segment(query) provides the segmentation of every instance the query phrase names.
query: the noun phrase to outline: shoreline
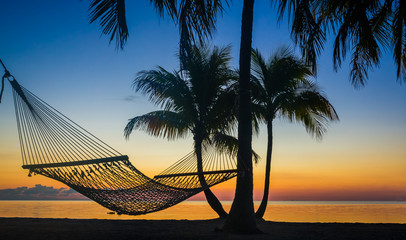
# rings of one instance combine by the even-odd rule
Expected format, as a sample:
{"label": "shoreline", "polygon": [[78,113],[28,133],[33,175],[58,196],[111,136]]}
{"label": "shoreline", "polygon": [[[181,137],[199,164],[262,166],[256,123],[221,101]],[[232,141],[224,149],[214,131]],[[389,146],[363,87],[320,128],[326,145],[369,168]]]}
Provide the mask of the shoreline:
{"label": "shoreline", "polygon": [[32,240],[55,239],[61,240],[100,239],[173,239],[269,239],[275,240],[324,239],[338,240],[341,239],[349,240],[354,239],[376,240],[380,239],[385,240],[387,239],[400,240],[406,239],[406,224],[380,223],[301,223],[258,221],[257,225],[262,234],[248,235],[242,235],[226,233],[218,230],[223,226],[223,220],[219,219],[203,220],[111,220],[89,219],[45,218],[8,218],[0,217],[0,225],[1,239],[28,239]]}

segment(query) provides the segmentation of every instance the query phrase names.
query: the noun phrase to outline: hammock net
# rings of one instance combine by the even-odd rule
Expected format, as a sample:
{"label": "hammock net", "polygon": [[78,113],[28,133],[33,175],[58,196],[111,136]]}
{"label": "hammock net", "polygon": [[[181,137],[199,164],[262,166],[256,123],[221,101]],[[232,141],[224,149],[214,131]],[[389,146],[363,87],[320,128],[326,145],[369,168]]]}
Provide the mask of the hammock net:
{"label": "hammock net", "polygon": [[197,172],[197,160],[194,153],[190,153],[152,179],[146,176],[133,166],[126,155],[120,153],[81,127],[23,87],[13,78],[10,82],[13,88],[13,93],[18,131],[24,169],[29,169],[29,175],[38,174],[57,180],[112,211],[122,214],[138,215],[160,210],[170,207],[212,186],[237,176],[235,157],[216,152],[212,147],[204,148],[203,153],[203,171]]}

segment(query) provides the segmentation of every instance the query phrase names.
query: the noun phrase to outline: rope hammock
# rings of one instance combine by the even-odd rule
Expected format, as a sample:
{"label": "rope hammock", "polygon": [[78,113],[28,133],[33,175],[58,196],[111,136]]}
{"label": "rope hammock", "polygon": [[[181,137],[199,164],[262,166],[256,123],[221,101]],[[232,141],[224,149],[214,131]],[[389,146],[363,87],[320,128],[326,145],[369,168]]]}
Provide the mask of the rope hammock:
{"label": "rope hammock", "polygon": [[59,181],[103,206],[120,214],[138,215],[158,211],[174,205],[212,186],[237,176],[236,165],[236,159],[226,154],[216,152],[212,147],[203,148],[203,172],[197,172],[197,160],[195,154],[191,152],[158,175],[152,179],[147,177],[133,166],[126,155],[120,153],[81,127],[23,87],[6,71],[7,75],[3,79],[7,78],[12,85],[18,132],[23,163],[23,168],[29,170],[29,177],[33,174],[39,174]]}

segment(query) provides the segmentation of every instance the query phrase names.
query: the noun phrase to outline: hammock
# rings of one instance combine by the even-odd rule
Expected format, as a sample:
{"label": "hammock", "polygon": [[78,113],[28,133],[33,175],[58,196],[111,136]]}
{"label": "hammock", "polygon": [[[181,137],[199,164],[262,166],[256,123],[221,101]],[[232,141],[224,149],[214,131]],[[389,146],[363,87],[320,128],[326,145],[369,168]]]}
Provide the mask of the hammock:
{"label": "hammock", "polygon": [[212,186],[237,176],[235,159],[225,154],[217,153],[212,147],[204,148],[203,153],[203,172],[197,172],[197,160],[194,153],[190,153],[152,179],[147,177],[133,166],[126,155],[123,155],[81,127],[23,87],[11,75],[7,76],[13,88],[13,94],[20,145],[23,163],[23,168],[29,170],[29,177],[33,174],[39,174],[59,181],[103,206],[120,214],[139,215],[161,210],[170,207]]}

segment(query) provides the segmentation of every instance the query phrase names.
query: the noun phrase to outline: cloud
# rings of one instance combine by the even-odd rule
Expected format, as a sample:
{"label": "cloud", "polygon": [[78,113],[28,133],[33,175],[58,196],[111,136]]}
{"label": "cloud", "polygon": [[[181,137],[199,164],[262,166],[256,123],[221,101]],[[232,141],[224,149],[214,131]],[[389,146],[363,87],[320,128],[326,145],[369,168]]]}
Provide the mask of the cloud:
{"label": "cloud", "polygon": [[138,97],[134,95],[129,95],[125,97],[121,100],[123,100],[129,102],[134,102],[140,97]]}
{"label": "cloud", "polygon": [[86,200],[87,198],[72,189],[68,188],[57,188],[45,186],[38,184],[32,188],[24,187],[20,187],[12,189],[0,189],[0,200]]}

